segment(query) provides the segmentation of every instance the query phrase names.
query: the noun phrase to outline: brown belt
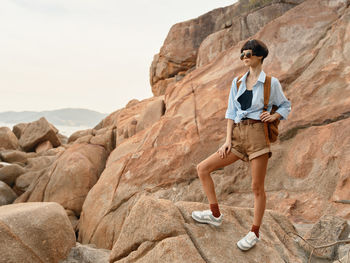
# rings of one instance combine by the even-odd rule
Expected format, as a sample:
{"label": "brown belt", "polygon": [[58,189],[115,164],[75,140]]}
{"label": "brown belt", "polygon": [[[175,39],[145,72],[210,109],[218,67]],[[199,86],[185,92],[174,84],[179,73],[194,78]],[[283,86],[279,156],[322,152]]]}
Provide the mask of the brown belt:
{"label": "brown belt", "polygon": [[241,124],[246,125],[251,124],[259,122],[263,122],[260,120],[251,119],[247,118],[249,119],[243,119],[238,123],[234,123],[234,126],[243,125]]}

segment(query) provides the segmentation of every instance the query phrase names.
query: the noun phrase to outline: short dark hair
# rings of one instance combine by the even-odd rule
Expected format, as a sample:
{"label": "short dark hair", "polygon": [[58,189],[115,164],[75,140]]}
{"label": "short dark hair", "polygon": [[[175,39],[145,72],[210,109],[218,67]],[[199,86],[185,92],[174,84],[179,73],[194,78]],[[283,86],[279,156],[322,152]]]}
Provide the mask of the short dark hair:
{"label": "short dark hair", "polygon": [[254,55],[259,56],[263,56],[261,63],[263,63],[263,60],[267,57],[269,52],[267,47],[265,43],[264,43],[260,40],[255,39],[251,39],[246,42],[245,43],[241,49],[241,54],[243,51],[244,50],[252,50],[253,54]]}

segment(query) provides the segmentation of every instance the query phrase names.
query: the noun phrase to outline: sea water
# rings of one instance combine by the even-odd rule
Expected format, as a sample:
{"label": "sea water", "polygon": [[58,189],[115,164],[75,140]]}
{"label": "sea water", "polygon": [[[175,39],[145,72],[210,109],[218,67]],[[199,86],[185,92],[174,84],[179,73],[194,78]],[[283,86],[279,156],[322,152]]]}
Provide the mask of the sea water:
{"label": "sea water", "polygon": [[[82,126],[72,126],[58,125],[54,125],[59,131],[59,133],[67,137],[68,137],[75,132],[79,130],[91,129],[94,127]],[[11,129],[12,131],[13,126],[17,124],[15,123],[8,123],[0,122],[0,127],[7,127]]]}

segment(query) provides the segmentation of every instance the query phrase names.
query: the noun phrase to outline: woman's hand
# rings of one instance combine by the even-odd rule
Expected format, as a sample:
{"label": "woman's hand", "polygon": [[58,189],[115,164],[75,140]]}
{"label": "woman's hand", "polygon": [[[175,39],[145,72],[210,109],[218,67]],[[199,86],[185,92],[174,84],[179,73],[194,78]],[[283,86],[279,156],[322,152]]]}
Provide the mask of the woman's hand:
{"label": "woman's hand", "polygon": [[227,142],[227,141],[218,149],[217,153],[218,152],[221,158],[226,158],[227,154],[230,152],[232,144],[231,146],[231,142]]}
{"label": "woman's hand", "polygon": [[279,113],[275,112],[275,113],[271,115],[270,112],[266,111],[263,111],[260,115],[260,119],[264,122],[272,122],[277,119],[281,116]]}

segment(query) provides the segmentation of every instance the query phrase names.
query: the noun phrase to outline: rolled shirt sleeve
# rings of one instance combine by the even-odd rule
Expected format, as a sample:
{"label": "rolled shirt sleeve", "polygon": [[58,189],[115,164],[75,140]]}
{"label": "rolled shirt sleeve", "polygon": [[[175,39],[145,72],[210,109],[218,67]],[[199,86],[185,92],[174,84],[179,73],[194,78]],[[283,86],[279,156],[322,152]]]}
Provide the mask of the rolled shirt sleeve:
{"label": "rolled shirt sleeve", "polygon": [[273,78],[274,81],[272,81],[273,94],[273,98],[272,102],[273,104],[278,106],[278,109],[275,111],[281,115],[280,120],[286,120],[291,110],[291,103],[285,96],[283,92],[282,87],[278,79],[277,78]]}
{"label": "rolled shirt sleeve", "polygon": [[228,104],[225,116],[226,119],[230,119],[234,120],[236,116],[236,110],[234,106],[233,99],[236,93],[236,87],[235,80],[236,82],[237,78],[235,78],[232,83],[231,88],[229,95]]}

